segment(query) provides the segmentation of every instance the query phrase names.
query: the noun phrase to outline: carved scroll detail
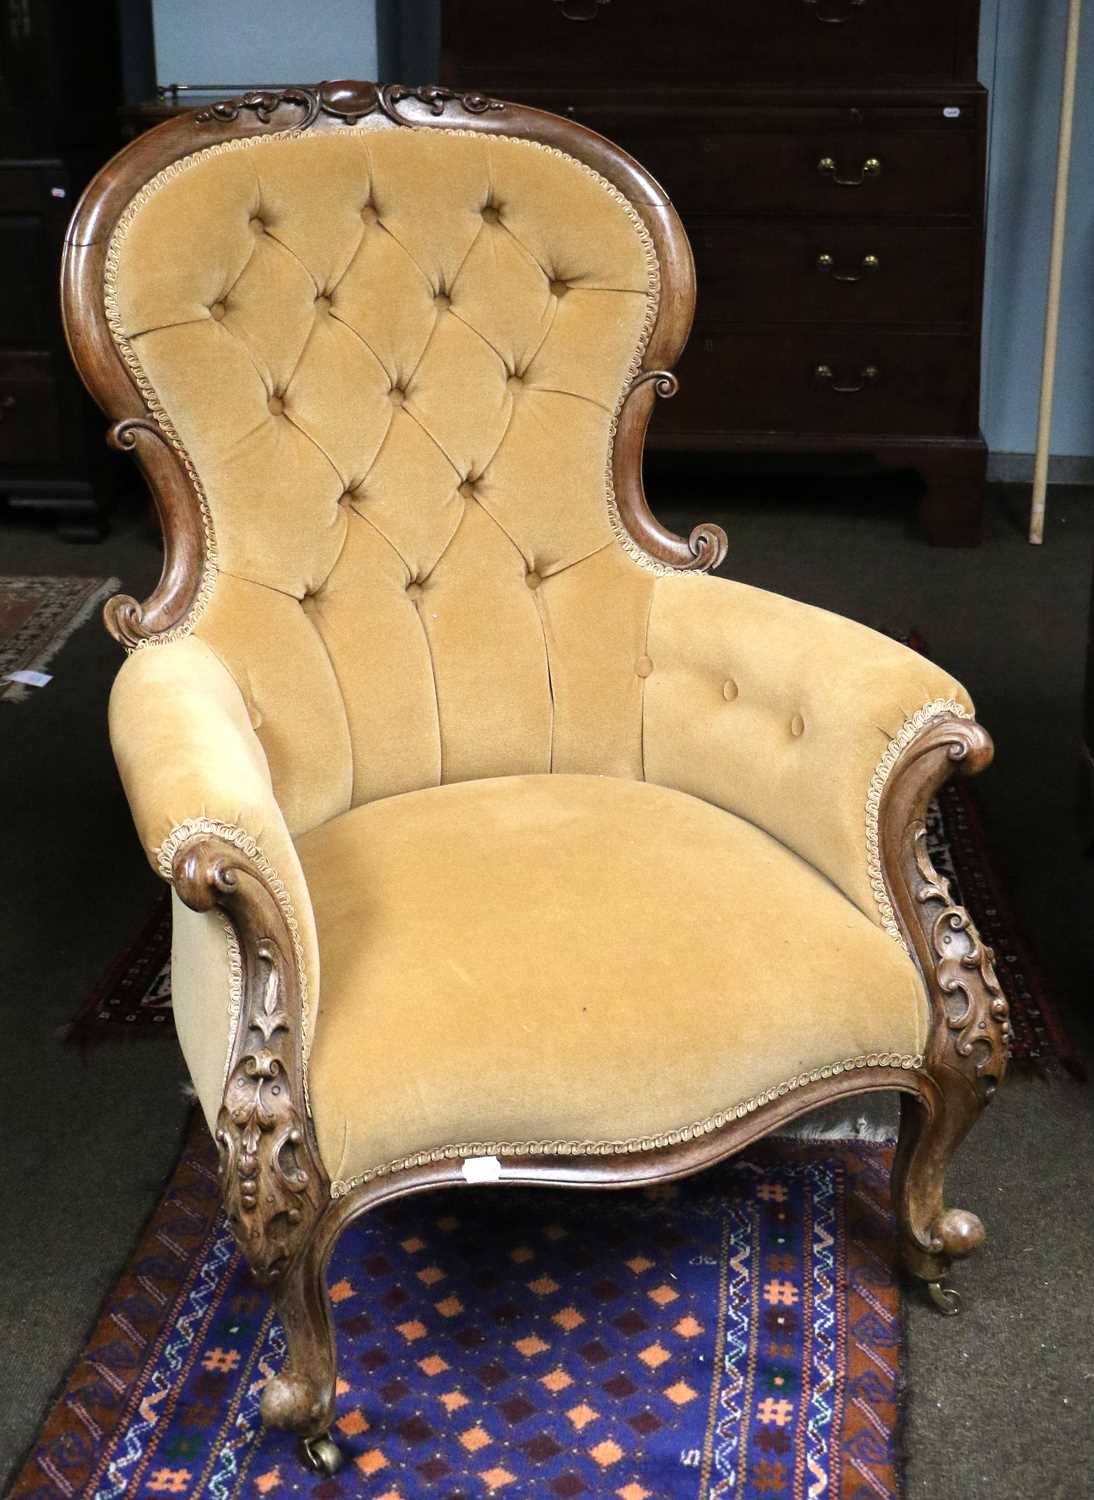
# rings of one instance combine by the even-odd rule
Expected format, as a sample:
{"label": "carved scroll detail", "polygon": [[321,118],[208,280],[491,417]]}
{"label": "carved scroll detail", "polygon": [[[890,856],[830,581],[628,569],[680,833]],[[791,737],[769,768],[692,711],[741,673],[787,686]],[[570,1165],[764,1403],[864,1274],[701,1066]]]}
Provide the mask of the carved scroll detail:
{"label": "carved scroll detail", "polygon": [[939,699],[908,721],[920,727],[906,739],[903,732],[892,744],[901,748],[886,760],[887,771],[879,800],[881,872],[893,906],[926,974],[934,1017],[926,1051],[927,1071],[946,1070],[946,1087],[955,1072],[975,1091],[981,1105],[991,1096],[1004,1073],[1010,1031],[1007,1005],[992,967],[992,951],[981,942],[969,912],[954,902],[948,883],[932,866],[926,843],[926,810],[931,797],[955,770],[971,775],[991,762],[992,748],[989,736],[958,704]]}
{"label": "carved scroll detail", "polygon": [[664,566],[663,571],[707,571],[720,565],[729,547],[724,529],[710,522],[696,526],[685,540],[662,525],[650,510],[643,488],[640,465],[627,461],[634,450],[641,454],[655,396],[666,399],[676,396],[680,384],[674,373],[664,369],[637,370],[623,394],[614,425],[610,493],[625,534],[621,539],[627,551],[638,546],[643,555]]}
{"label": "carved scroll detail", "polygon": [[381,106],[385,114],[399,123],[409,123],[398,111],[398,105],[406,100],[413,99],[427,106],[434,115],[441,116],[449,103],[456,102],[465,111],[472,114],[482,114],[488,111],[498,111],[505,108],[504,102],[493,99],[479,92],[460,93],[441,86],[425,85],[414,87],[396,84],[384,86],[381,92]]}
{"label": "carved scroll detail", "polygon": [[154,499],[164,539],[164,559],[159,580],[151,595],[143,603],[126,594],[113,595],[104,605],[103,618],[109,633],[130,651],[155,639],[167,639],[186,617],[194,618],[211,589],[216,570],[211,528],[203,495],[188,461],[154,419],[133,417],[116,422],[107,432],[107,444],[119,452],[134,453]]}
{"label": "carved scroll detail", "polygon": [[914,895],[927,914],[938,989],[946,1004],[946,1024],[949,1032],[946,1064],[958,1068],[983,1094],[985,1101],[992,1096],[1005,1069],[1010,1036],[1009,1009],[993,968],[994,953],[983,943],[967,910],[953,903],[948,883],[934,868],[927,850],[925,825],[920,821],[912,827],[914,860],[922,881]]}
{"label": "carved scroll detail", "polygon": [[665,370],[646,370],[639,373],[632,382],[630,387],[631,391],[646,383],[652,383],[657,396],[664,398],[670,398],[676,395],[679,389],[679,380],[673,372]]}
{"label": "carved scroll detail", "polygon": [[304,1089],[301,1000],[294,944],[279,894],[239,848],[218,837],[201,837],[181,847],[173,862],[173,880],[180,898],[197,911],[223,907],[239,935],[244,981],[242,1006],[215,1134],[220,1160],[220,1180],[229,1222],[258,1279],[266,1284],[281,1281],[308,1243],[330,1192],[307,1117]]}
{"label": "carved scroll detail", "polygon": [[504,104],[478,92],[461,93],[441,86],[389,84],[382,86],[369,81],[339,80],[322,83],[315,87],[293,86],[278,90],[254,90],[236,98],[217,102],[194,115],[197,124],[228,123],[236,121],[243,112],[250,112],[263,125],[271,124],[277,111],[287,104],[303,109],[303,117],[291,123],[291,128],[306,131],[323,113],[351,125],[378,111],[397,124],[408,125],[414,123],[399,111],[400,104],[413,100],[428,107],[432,115],[441,116],[450,103],[455,103],[467,113],[477,114],[504,109]]}
{"label": "carved scroll detail", "polygon": [[217,102],[195,114],[195,123],[234,122],[245,111],[253,113],[262,124],[271,124],[273,115],[283,104],[298,104],[305,112],[304,118],[297,123],[297,128],[306,128],[313,123],[319,112],[320,103],[315,91],[299,86],[291,86],[280,90],[252,90],[239,97]]}

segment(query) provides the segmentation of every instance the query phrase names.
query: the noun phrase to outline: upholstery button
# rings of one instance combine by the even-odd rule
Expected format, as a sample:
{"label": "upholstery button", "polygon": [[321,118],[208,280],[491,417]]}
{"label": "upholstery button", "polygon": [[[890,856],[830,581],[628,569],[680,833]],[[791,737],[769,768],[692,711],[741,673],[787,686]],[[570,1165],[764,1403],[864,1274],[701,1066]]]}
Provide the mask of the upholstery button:
{"label": "upholstery button", "polygon": [[450,305],[450,297],[446,294],[442,292],[438,292],[434,298],[435,305],[441,309],[447,309]]}
{"label": "upholstery button", "polygon": [[804,733],[805,725],[803,718],[798,712],[792,718],[790,727],[792,735],[799,737]]}
{"label": "upholstery button", "polygon": [[515,372],[509,376],[507,383],[509,387],[519,387],[523,386],[523,377]]}
{"label": "upholstery button", "polygon": [[209,310],[212,318],[217,321],[223,320],[226,311],[225,304],[219,301],[211,305]]}
{"label": "upholstery button", "polygon": [[354,492],[350,489],[346,489],[339,497],[338,503],[342,505],[349,505],[356,499]]}
{"label": "upholstery button", "polygon": [[407,596],[412,599],[416,599],[420,597],[423,591],[420,583],[416,581],[412,581],[407,585],[406,592]]}
{"label": "upholstery button", "polygon": [[362,207],[360,216],[365,224],[372,224],[378,222],[378,213],[370,201]]}
{"label": "upholstery button", "polygon": [[722,689],[722,695],[727,702],[732,702],[736,700],[739,694],[739,687],[731,677],[725,680]]}
{"label": "upholstery button", "polygon": [[530,589],[535,590],[539,588],[542,581],[540,574],[536,570],[531,570],[526,573],[526,584]]}
{"label": "upholstery button", "polygon": [[402,388],[396,387],[392,387],[389,393],[390,399],[393,405],[399,406],[403,404],[405,400],[405,393]]}
{"label": "upholstery button", "polygon": [[569,287],[566,282],[559,280],[552,280],[550,283],[550,290],[553,295],[560,298],[568,292]]}
{"label": "upholstery button", "polygon": [[263,219],[259,215],[251,216],[250,223],[250,227],[254,233],[259,234],[264,233],[266,227]]}
{"label": "upholstery button", "polygon": [[268,408],[271,413],[276,414],[282,414],[284,410],[284,402],[281,396],[274,394],[268,399]]}
{"label": "upholstery button", "polygon": [[315,304],[318,310],[329,310],[331,306],[331,297],[326,294],[320,294],[315,299]]}
{"label": "upholstery button", "polygon": [[653,670],[653,661],[647,656],[643,655],[636,661],[635,671],[637,676],[644,679],[650,676]]}
{"label": "upholstery button", "polygon": [[481,216],[484,221],[490,223],[495,223],[499,222],[500,216],[497,208],[491,205],[487,205],[482,211]]}
{"label": "upholstery button", "polygon": [[467,499],[473,498],[474,494],[474,483],[470,480],[465,480],[458,488],[458,493],[463,497]]}

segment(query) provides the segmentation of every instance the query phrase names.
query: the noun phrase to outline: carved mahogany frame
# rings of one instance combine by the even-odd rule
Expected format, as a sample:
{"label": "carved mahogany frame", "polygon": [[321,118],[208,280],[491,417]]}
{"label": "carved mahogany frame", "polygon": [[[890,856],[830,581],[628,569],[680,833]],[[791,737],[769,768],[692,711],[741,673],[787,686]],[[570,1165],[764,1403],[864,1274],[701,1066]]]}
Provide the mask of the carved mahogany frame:
{"label": "carved mahogany frame", "polygon": [[[674,569],[709,568],[722,560],[727,542],[720,527],[700,525],[685,540],[659,525],[646,503],[641,476],[642,447],[654,399],[675,392],[674,365],[689,333],[696,293],[690,248],[674,209],[660,186],[623,151],[582,126],[536,110],[448,90],[343,82],[250,94],[172,119],[133,142],[99,173],[78,205],[66,243],[61,285],[66,331],[78,370],[112,423],[107,440],[135,453],[152,491],[164,532],[166,561],[156,590],[143,603],[118,595],[103,612],[110,632],[131,649],[182,625],[199,596],[213,542],[187,455],[151,412],[109,329],[102,301],[108,242],[119,217],[141,187],[167,165],[213,142],[285,131],[445,127],[506,133],[550,144],[590,165],[623,192],[649,229],[661,268],[661,304],[642,361],[617,414],[612,470],[619,517],[635,543],[656,562]],[[709,1166],[821,1104],[849,1095],[896,1089],[902,1094],[902,1129],[893,1185],[905,1261],[912,1274],[936,1284],[952,1260],[970,1253],[984,1238],[978,1218],[943,1205],[943,1175],[954,1150],[1004,1076],[1009,1031],[1006,1004],[968,913],[956,906],[926,854],[925,821],[929,801],[950,774],[979,772],[991,759],[991,741],[979,724],[946,707],[896,749],[878,798],[876,856],[898,929],[924,979],[931,1010],[923,1065],[910,1068],[871,1058],[772,1093],[751,1112],[684,1143],[632,1154],[499,1157],[499,1183],[604,1188],[665,1181]],[[344,1225],[385,1199],[465,1182],[461,1159],[445,1159],[379,1175],[334,1200],[316,1143],[306,1098],[301,981],[293,917],[277,884],[243,846],[222,835],[198,830],[175,851],[170,872],[181,900],[198,911],[220,908],[232,924],[241,954],[242,1000],[216,1132],[227,1213],[258,1278],[271,1288],[286,1328],[289,1352],[285,1369],[265,1386],[264,1419],[315,1440],[329,1425],[334,1411],[335,1349],[324,1277],[331,1248]]]}

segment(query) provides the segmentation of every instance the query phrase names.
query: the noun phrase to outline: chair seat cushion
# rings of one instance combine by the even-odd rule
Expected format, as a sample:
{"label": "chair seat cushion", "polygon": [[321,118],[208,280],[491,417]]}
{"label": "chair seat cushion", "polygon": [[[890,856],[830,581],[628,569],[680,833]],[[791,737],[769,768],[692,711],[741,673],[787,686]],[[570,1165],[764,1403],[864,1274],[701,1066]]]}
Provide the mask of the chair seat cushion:
{"label": "chair seat cushion", "polygon": [[656,1145],[816,1069],[875,1054],[909,1065],[923,1044],[928,1005],[917,970],[900,946],[810,866],[754,825],[694,797],[642,782],[582,775],[529,775],[447,784],[362,805],[299,838],[298,847],[314,903],[320,946],[321,995],[310,1062],[310,1091],[320,1151],[336,1191],[417,1155],[549,1143],[554,1148]]}

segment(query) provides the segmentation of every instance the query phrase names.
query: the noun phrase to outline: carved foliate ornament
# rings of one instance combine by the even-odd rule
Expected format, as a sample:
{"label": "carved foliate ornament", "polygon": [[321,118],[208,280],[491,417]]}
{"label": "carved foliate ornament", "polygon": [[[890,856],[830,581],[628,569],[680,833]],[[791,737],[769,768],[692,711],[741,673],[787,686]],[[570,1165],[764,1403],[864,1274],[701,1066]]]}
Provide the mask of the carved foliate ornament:
{"label": "carved foliate ornament", "polygon": [[981,940],[968,910],[954,903],[947,880],[936,871],[928,855],[926,826],[920,821],[911,828],[915,862],[921,881],[914,895],[924,911],[935,961],[935,979],[946,1009],[946,1034],[936,1033],[936,1046],[951,1067],[956,1067],[988,1100],[993,1095],[1005,1070],[1010,1034],[1009,1009],[993,967],[994,952]]}
{"label": "carved foliate ornament", "polygon": [[174,886],[183,901],[197,911],[223,908],[236,929],[243,972],[243,995],[215,1137],[220,1160],[219,1175],[229,1221],[260,1282],[281,1281],[310,1240],[329,1195],[329,1184],[320,1162],[308,1116],[304,1085],[302,996],[292,929],[277,887],[280,883],[238,847],[219,835],[199,835],[176,850],[172,864]]}
{"label": "carved foliate ornament", "polygon": [[282,954],[276,944],[263,938],[256,946],[257,956],[267,969],[258,1005],[251,1004],[245,1019],[244,1053],[232,1069],[217,1122],[216,1140],[220,1157],[220,1180],[230,1223],[260,1280],[278,1280],[309,1236],[321,1204],[319,1186],[306,1149],[306,1122],[294,1095],[290,1071],[283,1053],[283,1044],[291,1035],[291,1023],[281,997]]}
{"label": "carved foliate ornament", "polygon": [[197,113],[194,118],[197,124],[226,123],[236,121],[244,111],[252,113],[261,124],[269,124],[282,105],[296,105],[304,111],[303,117],[293,123],[296,129],[308,129],[322,113],[351,125],[378,111],[397,124],[409,123],[397,107],[406,100],[414,100],[428,107],[434,115],[441,116],[449,103],[456,102],[466,113],[477,114],[504,109],[503,103],[476,92],[463,93],[437,86],[382,85],[362,80],[334,80],[313,87],[293,86],[277,90],[255,90],[233,99],[218,102]]}

